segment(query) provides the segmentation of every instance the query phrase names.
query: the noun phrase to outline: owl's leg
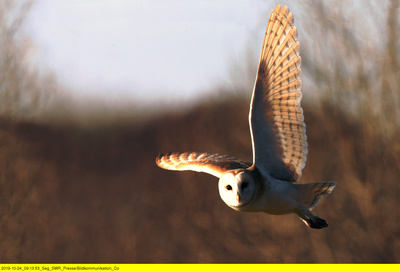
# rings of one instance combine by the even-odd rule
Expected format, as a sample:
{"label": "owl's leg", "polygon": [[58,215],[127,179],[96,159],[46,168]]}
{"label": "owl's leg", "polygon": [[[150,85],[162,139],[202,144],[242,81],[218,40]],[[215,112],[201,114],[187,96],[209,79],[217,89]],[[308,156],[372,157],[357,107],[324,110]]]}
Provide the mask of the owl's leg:
{"label": "owl's leg", "polygon": [[328,225],[325,220],[312,214],[307,208],[302,205],[301,204],[299,208],[295,210],[295,212],[304,222],[307,226],[311,228],[320,229],[326,227],[328,227]]}

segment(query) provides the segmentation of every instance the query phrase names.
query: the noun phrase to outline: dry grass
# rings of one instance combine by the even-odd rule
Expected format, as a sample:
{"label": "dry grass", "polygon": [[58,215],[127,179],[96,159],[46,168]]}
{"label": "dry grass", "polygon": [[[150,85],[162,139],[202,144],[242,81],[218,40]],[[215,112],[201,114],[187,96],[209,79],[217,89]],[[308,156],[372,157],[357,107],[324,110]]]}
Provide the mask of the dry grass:
{"label": "dry grass", "polygon": [[[387,9],[378,9],[383,27],[392,38],[381,37],[382,49],[375,52],[373,58],[378,60],[373,67],[365,60],[367,48],[350,35],[355,25],[332,24],[347,14],[340,7],[350,13],[349,3],[345,1],[332,11],[318,2],[305,7],[316,13],[320,28],[313,27],[313,53],[306,44],[302,46],[304,69],[303,75],[315,83],[322,95],[317,97],[318,105],[310,103],[305,94],[304,107],[310,153],[301,181],[335,180],[339,184],[331,195],[323,199],[315,211],[329,222],[329,228],[322,230],[308,229],[295,215],[279,216],[239,213],[227,207],[219,198],[216,179],[209,175],[190,172],[181,173],[162,170],[155,165],[154,160],[159,151],[204,151],[232,155],[247,160],[251,160],[251,148],[247,117],[250,97],[241,95],[201,104],[187,111],[155,117],[144,122],[131,121],[125,117],[123,121],[90,128],[68,124],[46,124],[4,116],[0,120],[0,262],[52,263],[56,262],[73,263],[98,262],[159,263],[163,262],[184,263],[355,263],[400,262],[400,212],[399,208],[400,190],[400,138],[398,102],[399,91],[398,60],[398,4],[395,0],[386,2]],[[321,39],[321,35],[328,37],[336,37],[340,44],[323,63],[317,54],[324,56],[329,38]],[[317,90],[305,80],[305,87],[309,93]]]}

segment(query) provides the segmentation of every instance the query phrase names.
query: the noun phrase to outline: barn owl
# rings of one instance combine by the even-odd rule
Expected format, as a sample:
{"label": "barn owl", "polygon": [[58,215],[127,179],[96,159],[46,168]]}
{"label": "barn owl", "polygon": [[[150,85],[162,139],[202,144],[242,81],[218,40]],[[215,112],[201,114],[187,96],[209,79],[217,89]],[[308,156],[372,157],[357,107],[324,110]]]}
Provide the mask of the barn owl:
{"label": "barn owl", "polygon": [[219,178],[218,188],[220,196],[227,205],[235,210],[243,212],[263,212],[274,215],[294,213],[311,228],[321,229],[328,226],[325,220],[315,215],[311,212],[323,196],[330,194],[336,185],[335,182],[298,183],[305,165],[308,151],[306,132],[303,113],[300,103],[302,96],[300,75],[301,58],[299,54],[299,43],[297,39],[297,32],[292,15],[286,6],[281,8],[278,4],[271,13],[264,39],[257,75],[250,105],[249,120],[252,143],[253,157],[253,163],[243,161],[230,156],[214,154],[192,152],[160,154],[156,159],[157,165],[163,169],[184,171],[189,170],[208,173]]}

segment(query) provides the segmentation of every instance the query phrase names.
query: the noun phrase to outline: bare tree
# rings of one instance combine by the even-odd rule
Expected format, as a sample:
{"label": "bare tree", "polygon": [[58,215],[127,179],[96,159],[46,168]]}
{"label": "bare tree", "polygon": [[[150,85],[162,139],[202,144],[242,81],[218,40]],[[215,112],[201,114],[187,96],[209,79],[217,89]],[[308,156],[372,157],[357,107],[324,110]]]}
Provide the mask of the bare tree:
{"label": "bare tree", "polygon": [[350,1],[342,1],[333,6],[323,1],[309,1],[307,7],[308,12],[313,14],[306,22],[307,39],[305,39],[306,46],[302,46],[303,65],[306,76],[310,78],[318,90],[320,100],[325,108],[332,114],[332,108],[354,114],[358,117],[371,120],[376,129],[385,129],[394,132],[400,124],[400,112],[399,107],[400,101],[399,50],[399,2],[395,0],[387,1],[363,1],[362,3]]}
{"label": "bare tree", "polygon": [[13,115],[29,115],[35,112],[45,101],[54,87],[54,80],[48,75],[44,77],[40,77],[38,68],[31,66],[30,59],[34,46],[32,41],[23,31],[25,20],[33,2],[28,0],[26,1],[4,0],[0,2],[0,114]]}

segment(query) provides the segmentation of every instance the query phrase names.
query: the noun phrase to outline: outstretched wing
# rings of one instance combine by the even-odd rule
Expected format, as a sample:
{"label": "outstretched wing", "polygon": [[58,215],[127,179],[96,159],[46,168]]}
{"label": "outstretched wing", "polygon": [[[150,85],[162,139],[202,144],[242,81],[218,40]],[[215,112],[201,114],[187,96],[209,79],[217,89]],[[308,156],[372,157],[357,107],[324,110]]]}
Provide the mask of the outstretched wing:
{"label": "outstretched wing", "polygon": [[156,163],[159,167],[170,170],[184,171],[188,170],[200,172],[204,172],[215,176],[220,178],[222,174],[229,170],[240,169],[246,169],[253,164],[249,162],[245,162],[235,158],[223,155],[202,153],[190,152],[183,153],[174,153],[160,154],[156,159]]}
{"label": "outstretched wing", "polygon": [[300,103],[302,97],[300,73],[301,58],[299,54],[299,43],[297,39],[297,32],[292,15],[286,6],[282,8],[278,5],[271,13],[265,36],[261,54],[258,72],[253,93],[249,116],[253,145],[253,161],[257,168],[265,171],[277,178],[293,182],[299,181],[306,161],[307,152],[307,140],[303,112]]}

